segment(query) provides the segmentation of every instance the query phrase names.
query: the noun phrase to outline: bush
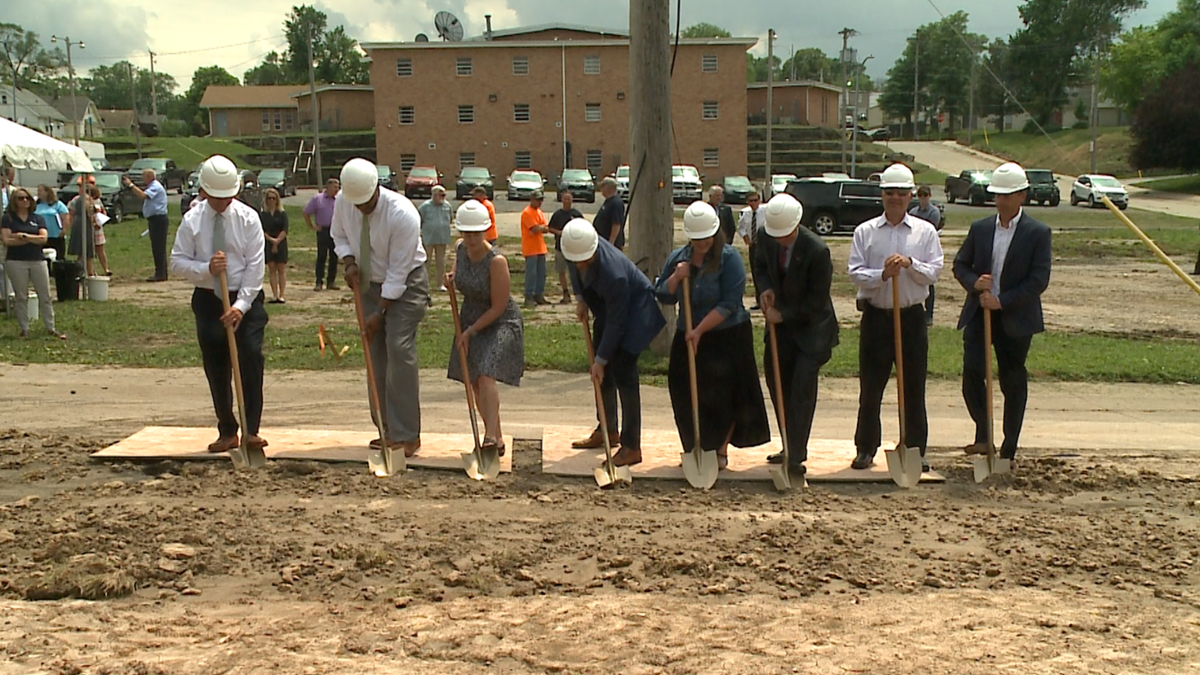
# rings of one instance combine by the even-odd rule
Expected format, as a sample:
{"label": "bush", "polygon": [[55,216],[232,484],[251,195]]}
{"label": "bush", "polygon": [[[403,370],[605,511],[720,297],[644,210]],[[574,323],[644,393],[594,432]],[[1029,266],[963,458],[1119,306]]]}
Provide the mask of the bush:
{"label": "bush", "polygon": [[190,135],[191,131],[191,125],[181,120],[166,120],[160,126],[160,135],[170,137],[182,137]]}

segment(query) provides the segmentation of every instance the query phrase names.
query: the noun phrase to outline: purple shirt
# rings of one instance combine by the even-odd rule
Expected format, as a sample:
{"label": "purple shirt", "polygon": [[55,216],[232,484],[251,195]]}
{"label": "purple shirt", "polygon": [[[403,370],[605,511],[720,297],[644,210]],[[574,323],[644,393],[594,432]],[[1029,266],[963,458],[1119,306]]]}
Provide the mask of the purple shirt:
{"label": "purple shirt", "polygon": [[315,224],[320,229],[327,229],[331,227],[334,211],[335,197],[329,197],[323,190],[311,198],[304,208],[303,213],[310,215],[315,215]]}

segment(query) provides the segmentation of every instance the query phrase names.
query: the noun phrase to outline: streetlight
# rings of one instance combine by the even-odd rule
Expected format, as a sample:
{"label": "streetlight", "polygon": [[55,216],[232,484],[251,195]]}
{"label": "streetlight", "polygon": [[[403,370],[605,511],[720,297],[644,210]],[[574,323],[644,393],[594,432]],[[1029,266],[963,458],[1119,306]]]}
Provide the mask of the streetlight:
{"label": "streetlight", "polygon": [[858,66],[858,73],[854,81],[854,88],[855,94],[853,128],[852,132],[853,136],[851,163],[851,177],[855,176],[856,159],[858,128],[859,89],[859,85],[866,62],[872,59],[874,55],[867,55]]}
{"label": "streetlight", "polygon": [[[73,138],[76,146],[79,146],[78,123],[77,105],[71,53],[72,44],[81,49],[85,49],[85,44],[81,41],[72,41],[67,35],[60,39],[62,39],[66,45],[66,52],[68,64],[68,71],[70,90],[72,101],[72,116]],[[51,35],[51,43],[57,43],[60,38],[55,35]]]}

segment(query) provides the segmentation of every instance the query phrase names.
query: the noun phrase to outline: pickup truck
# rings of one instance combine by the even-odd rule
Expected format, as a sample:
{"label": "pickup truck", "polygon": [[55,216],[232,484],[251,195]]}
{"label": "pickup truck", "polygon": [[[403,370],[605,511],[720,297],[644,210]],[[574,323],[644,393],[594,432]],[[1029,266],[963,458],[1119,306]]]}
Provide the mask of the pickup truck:
{"label": "pickup truck", "polygon": [[[789,181],[785,191],[800,201],[803,207],[802,224],[823,237],[840,231],[851,232],[861,223],[881,215],[884,211],[880,183],[852,179],[822,178],[806,178]],[[944,206],[935,202],[935,206],[943,213],[942,221],[944,224]],[[910,209],[919,202],[914,198],[909,205]]]}
{"label": "pickup truck", "polygon": [[135,185],[142,188],[142,172],[146,169],[153,169],[156,174],[156,178],[168,192],[173,189],[179,194],[183,194],[187,175],[186,170],[176,166],[175,161],[167,158],[142,158],[135,161],[125,173]]}
{"label": "pickup truck", "polygon": [[959,176],[947,176],[944,187],[946,201],[952,204],[957,200],[969,201],[971,205],[981,206],[990,201],[994,201],[994,197],[987,189],[990,183],[992,170],[963,170]]}

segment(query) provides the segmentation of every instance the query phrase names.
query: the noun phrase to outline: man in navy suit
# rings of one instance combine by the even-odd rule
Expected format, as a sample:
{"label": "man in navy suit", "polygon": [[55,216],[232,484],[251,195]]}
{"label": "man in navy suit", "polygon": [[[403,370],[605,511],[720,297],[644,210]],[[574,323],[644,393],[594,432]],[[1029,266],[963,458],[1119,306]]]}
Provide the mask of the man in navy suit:
{"label": "man in navy suit", "polygon": [[1029,184],[1023,169],[1015,163],[1005,163],[994,172],[989,189],[995,196],[997,215],[974,222],[953,264],[954,275],[968,293],[958,326],[964,333],[963,396],[976,427],[975,442],[965,448],[967,454],[986,454],[988,433],[985,372],[984,323],[982,307],[992,311],[992,340],[997,358],[999,383],[1004,396],[1002,458],[1011,459],[1015,456],[1028,396],[1028,375],[1025,364],[1033,335],[1044,331],[1040,296],[1048,286],[1051,269],[1051,231],[1047,226],[1025,213],[1021,207]]}

